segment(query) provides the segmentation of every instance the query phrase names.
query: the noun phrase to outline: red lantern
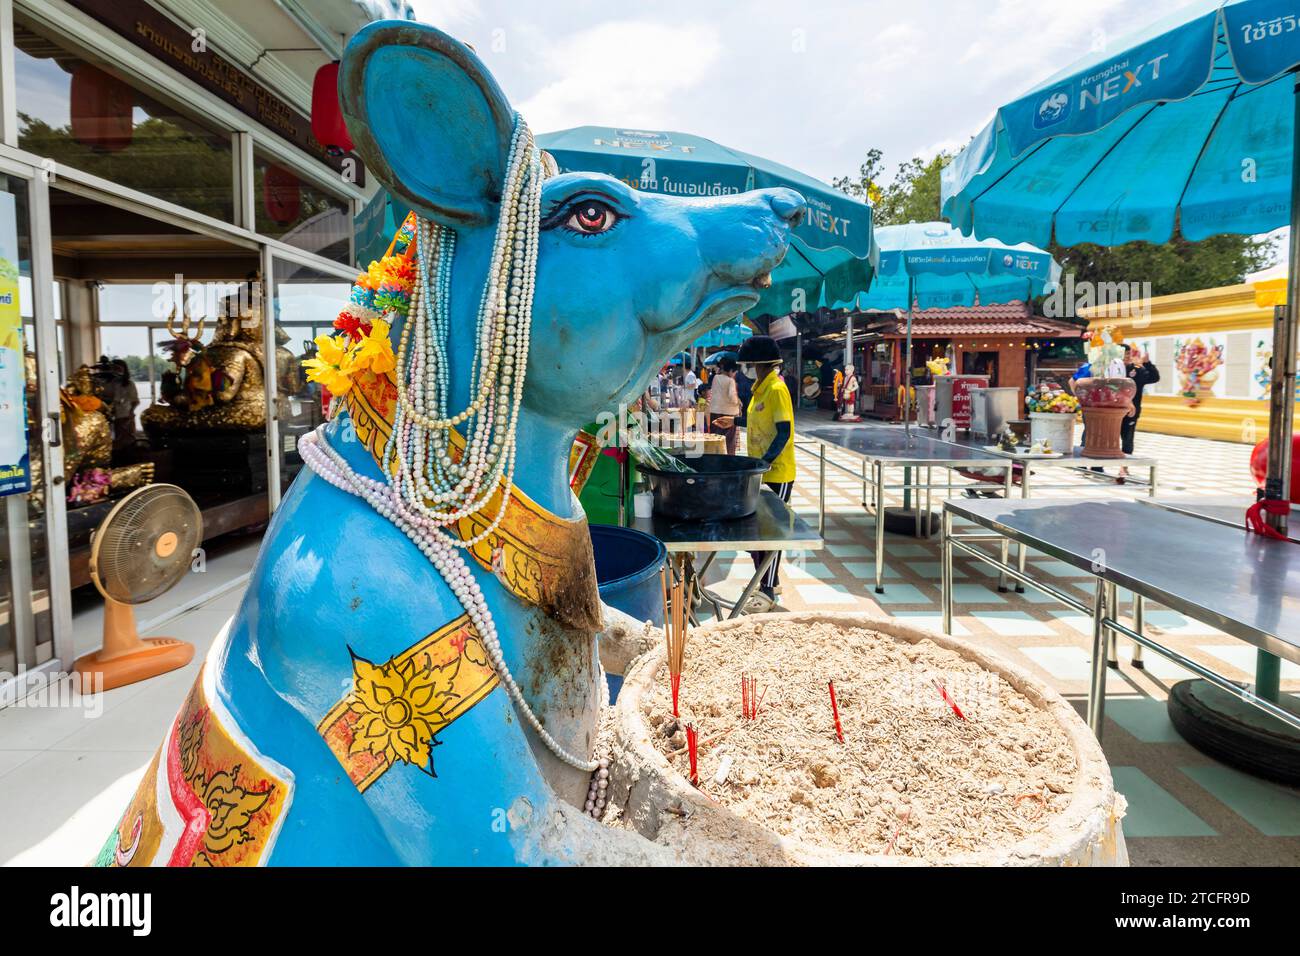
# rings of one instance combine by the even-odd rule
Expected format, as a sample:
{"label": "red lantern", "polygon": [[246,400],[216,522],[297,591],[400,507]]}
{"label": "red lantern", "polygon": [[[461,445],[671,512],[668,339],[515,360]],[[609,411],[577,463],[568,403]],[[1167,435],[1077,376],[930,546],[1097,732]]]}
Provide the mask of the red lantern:
{"label": "red lantern", "polygon": [[120,151],[131,144],[133,136],[134,91],[124,82],[88,63],[81,63],[72,71],[70,88],[71,134],[76,141],[96,151],[107,152]]}
{"label": "red lantern", "polygon": [[263,202],[266,213],[276,224],[285,225],[293,223],[298,218],[301,206],[299,181],[294,174],[276,165],[268,164],[263,177]]}
{"label": "red lantern", "polygon": [[339,61],[335,61],[318,69],[313,82],[311,121],[314,136],[330,155],[339,156],[351,150],[353,146],[342,114],[338,86]]}
{"label": "red lantern", "polygon": [[[1258,486],[1262,488],[1267,477],[1268,457],[1268,439],[1258,443],[1251,454],[1250,463],[1251,472]],[[1292,459],[1290,501],[1300,504],[1300,449],[1300,433],[1295,433],[1292,439]]]}

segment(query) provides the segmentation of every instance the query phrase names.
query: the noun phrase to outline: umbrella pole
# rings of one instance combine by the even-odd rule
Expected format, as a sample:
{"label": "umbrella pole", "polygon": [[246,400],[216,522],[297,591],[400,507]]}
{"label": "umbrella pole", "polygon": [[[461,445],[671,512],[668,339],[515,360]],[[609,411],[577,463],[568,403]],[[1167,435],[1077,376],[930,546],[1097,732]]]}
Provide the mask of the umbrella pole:
{"label": "umbrella pole", "polygon": [[[1287,290],[1286,306],[1275,306],[1273,350],[1271,376],[1268,463],[1264,492],[1268,498],[1286,501],[1290,496],[1292,460],[1292,440],[1295,394],[1297,306],[1300,301],[1300,83],[1294,95],[1293,155]],[[1280,695],[1280,660],[1274,655],[1259,650],[1256,667],[1256,695],[1276,703]],[[1265,514],[1265,520],[1281,534],[1287,534],[1288,516],[1284,514]]]}
{"label": "umbrella pole", "polygon": [[912,346],[913,306],[915,292],[914,285],[915,281],[913,277],[909,276],[908,285],[908,305],[904,362],[900,377],[902,382],[903,414],[906,438],[910,448],[910,406]]}

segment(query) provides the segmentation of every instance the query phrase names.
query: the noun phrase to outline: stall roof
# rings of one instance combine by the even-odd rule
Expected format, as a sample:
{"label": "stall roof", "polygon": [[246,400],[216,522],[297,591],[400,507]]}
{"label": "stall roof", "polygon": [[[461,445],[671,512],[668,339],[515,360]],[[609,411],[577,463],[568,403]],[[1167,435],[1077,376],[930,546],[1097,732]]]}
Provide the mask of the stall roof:
{"label": "stall roof", "polygon": [[[919,310],[913,313],[912,338],[937,338],[997,335],[1042,338],[1065,338],[1082,336],[1084,329],[1082,325],[1048,318],[1035,314],[1030,303],[1022,301],[996,305]],[[905,333],[905,315],[893,313],[877,313],[895,316],[879,330],[888,338],[902,337]]]}

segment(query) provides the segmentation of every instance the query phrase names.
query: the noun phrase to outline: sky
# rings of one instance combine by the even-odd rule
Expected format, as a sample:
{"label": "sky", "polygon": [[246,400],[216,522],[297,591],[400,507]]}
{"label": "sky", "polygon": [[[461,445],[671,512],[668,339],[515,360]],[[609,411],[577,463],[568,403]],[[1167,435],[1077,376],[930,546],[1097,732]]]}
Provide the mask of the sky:
{"label": "sky", "polygon": [[888,180],[902,161],[960,148],[1005,104],[1079,57],[1186,5],[1186,0],[861,0],[857,2],[776,0],[659,0],[634,4],[588,3],[577,0],[411,0],[418,17],[472,45],[537,134],[585,124],[691,132],[793,167],[825,181],[856,172],[871,147],[882,149]]}

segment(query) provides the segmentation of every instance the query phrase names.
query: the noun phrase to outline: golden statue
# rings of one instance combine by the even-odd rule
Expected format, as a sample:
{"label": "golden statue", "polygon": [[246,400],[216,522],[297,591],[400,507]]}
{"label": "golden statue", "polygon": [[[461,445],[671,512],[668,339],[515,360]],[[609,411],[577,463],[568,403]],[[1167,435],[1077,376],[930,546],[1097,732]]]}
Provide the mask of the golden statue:
{"label": "golden statue", "polygon": [[266,427],[266,407],[264,389],[264,361],[260,307],[237,314],[228,314],[218,319],[213,339],[206,346],[201,343],[202,321],[192,337],[188,315],[183,315],[182,331],[176,332],[169,318],[168,329],[175,341],[164,346],[170,351],[178,371],[166,374],[160,401],[150,406],[142,415],[142,422],[147,431],[196,430],[256,431]]}

